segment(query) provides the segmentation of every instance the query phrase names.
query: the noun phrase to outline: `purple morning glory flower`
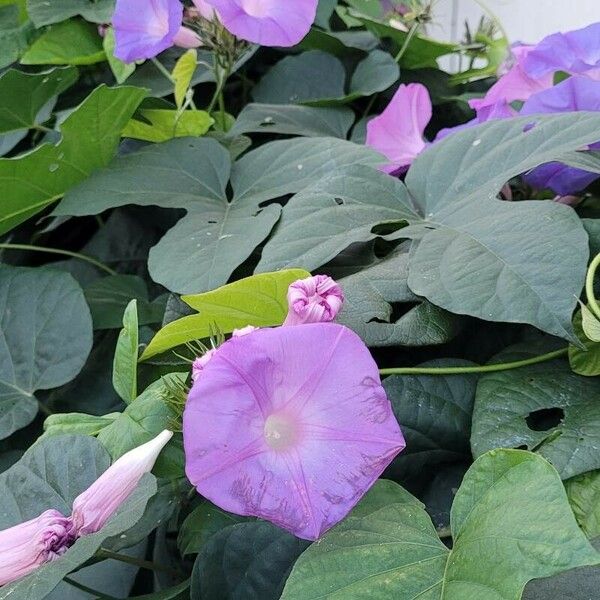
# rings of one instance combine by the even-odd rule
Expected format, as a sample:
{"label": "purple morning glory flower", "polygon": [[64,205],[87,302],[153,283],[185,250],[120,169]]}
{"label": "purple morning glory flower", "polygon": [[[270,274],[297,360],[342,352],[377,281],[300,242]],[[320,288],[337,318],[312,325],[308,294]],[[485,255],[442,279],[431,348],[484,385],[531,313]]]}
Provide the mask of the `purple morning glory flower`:
{"label": "purple morning glory flower", "polygon": [[296,325],[306,323],[328,322],[333,320],[340,310],[344,301],[344,296],[340,287],[332,278],[325,275],[317,275],[296,281],[289,286],[287,295],[288,303],[288,314],[283,325]]}
{"label": "purple morning glory flower", "polygon": [[211,359],[190,391],[183,418],[183,429],[187,476],[201,494],[225,510],[239,514],[256,516],[268,520],[302,538],[314,541],[346,515],[406,444],[381,383],[377,367],[364,343],[350,330],[335,323],[314,323],[290,327],[263,328],[225,342]]}
{"label": "purple morning glory flower", "polygon": [[179,0],[151,0],[141,3],[137,0],[117,0],[112,22],[115,34],[115,56],[126,63],[153,57],[175,44],[184,47],[195,47],[201,44],[200,39],[194,32],[182,26],[183,12],[183,6]]}
{"label": "purple morning glory flower", "polygon": [[172,432],[166,430],[150,441],[126,453],[116,461],[86,490],[74,500],[72,516],[66,517],[56,510],[48,510],[38,517],[0,532],[0,586],[17,580],[33,572],[40,566],[62,556],[79,537],[99,531],[135,489],[143,475],[151,470],[160,452],[172,436]]}
{"label": "purple morning glory flower", "polygon": [[595,78],[600,75],[600,71],[589,73],[594,70],[600,70],[600,23],[595,23],[584,28],[566,33],[557,33],[547,36],[532,49],[525,58],[523,62],[523,70],[531,77],[538,79],[559,71],[563,71],[572,74],[581,74],[585,73]]}
{"label": "purple morning glory flower", "polygon": [[534,77],[528,74],[525,70],[523,64],[529,54],[533,51],[535,47],[524,45],[516,45],[511,49],[512,55],[512,65],[487,92],[484,98],[471,100],[469,104],[478,114],[500,104],[508,104],[516,100],[524,101],[534,94],[552,86],[553,82],[553,72]]}
{"label": "purple morning glory flower", "polygon": [[427,147],[428,143],[423,136],[424,131],[432,116],[432,106],[427,88],[421,84],[414,83],[406,85],[401,84],[388,105],[380,115],[370,120],[367,125],[366,145],[371,147],[383,154],[391,162],[381,167],[382,171],[392,174],[400,173],[406,170],[419,153]]}
{"label": "purple morning glory flower", "polygon": [[318,0],[205,0],[205,3],[212,5],[217,12],[220,20],[226,29],[239,38],[245,40],[265,46],[278,46],[285,47],[294,46],[305,37],[315,19]]}
{"label": "purple morning glory flower", "polygon": [[[596,81],[583,76],[573,76],[547,90],[538,93],[525,102],[519,114],[528,115],[580,111],[600,111],[600,81]],[[568,195],[581,190],[598,178],[598,174],[592,173],[556,162],[552,162],[540,166],[528,173],[525,178],[534,188],[549,188],[562,196]],[[600,147],[600,143],[590,146],[594,148]]]}

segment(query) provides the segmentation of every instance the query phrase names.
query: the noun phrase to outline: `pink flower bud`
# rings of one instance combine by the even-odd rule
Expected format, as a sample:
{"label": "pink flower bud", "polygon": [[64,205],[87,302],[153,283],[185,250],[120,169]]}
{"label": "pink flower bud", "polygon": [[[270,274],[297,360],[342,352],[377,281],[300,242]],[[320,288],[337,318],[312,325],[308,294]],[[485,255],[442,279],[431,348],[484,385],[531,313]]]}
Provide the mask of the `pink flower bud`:
{"label": "pink flower bud", "polygon": [[209,4],[204,0],[192,0],[200,16],[209,21],[213,20],[215,16],[215,9]]}
{"label": "pink flower bud", "polygon": [[185,26],[181,26],[178,30],[173,39],[173,43],[178,46],[184,48],[196,48],[202,45],[202,42],[199,36],[193,31]]}
{"label": "pink flower bud", "polygon": [[52,560],[63,554],[73,542],[75,538],[74,530],[70,519],[55,510],[48,510],[38,517],[0,532],[0,586],[19,579],[29,574],[43,564]]}
{"label": "pink flower bud", "polygon": [[76,498],[73,504],[73,512],[71,518],[78,536],[90,534],[99,531],[135,489],[143,475],[152,469],[157,458],[163,448],[173,435],[171,431],[165,430],[152,440],[128,452],[122,456],[103,473],[90,487]]}
{"label": "pink flower bud", "polygon": [[283,324],[285,326],[307,323],[328,322],[333,320],[341,308],[344,300],[343,292],[337,283],[327,275],[316,275],[292,283],[289,287],[287,296],[288,302],[288,314]]}
{"label": "pink flower bud", "polygon": [[193,361],[192,368],[192,381],[195,383],[200,376],[206,365],[215,353],[217,349],[209,349],[202,356],[198,357]]}

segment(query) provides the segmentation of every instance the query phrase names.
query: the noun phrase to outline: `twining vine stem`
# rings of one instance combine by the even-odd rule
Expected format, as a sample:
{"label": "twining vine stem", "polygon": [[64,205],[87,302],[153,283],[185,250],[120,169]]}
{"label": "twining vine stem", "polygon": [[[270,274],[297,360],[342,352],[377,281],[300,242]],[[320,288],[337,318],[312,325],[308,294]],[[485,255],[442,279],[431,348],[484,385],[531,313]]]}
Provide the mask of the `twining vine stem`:
{"label": "twining vine stem", "polygon": [[599,306],[594,293],[594,283],[596,270],[600,264],[600,253],[595,256],[588,269],[586,279],[585,288],[588,305],[598,319],[600,319],[600,306]]}
{"label": "twining vine stem", "polygon": [[558,358],[567,354],[568,348],[566,347],[561,349],[531,358],[518,361],[477,366],[436,367],[411,367],[389,368],[379,369],[380,375],[452,375],[482,373],[503,371],[515,369],[552,360]]}

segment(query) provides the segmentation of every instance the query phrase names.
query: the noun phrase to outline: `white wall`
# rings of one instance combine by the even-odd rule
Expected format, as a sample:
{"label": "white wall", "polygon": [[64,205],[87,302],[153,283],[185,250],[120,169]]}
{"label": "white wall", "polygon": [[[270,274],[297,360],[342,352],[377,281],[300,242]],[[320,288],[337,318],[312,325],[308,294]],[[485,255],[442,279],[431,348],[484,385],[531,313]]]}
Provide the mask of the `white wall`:
{"label": "white wall", "polygon": [[[511,42],[518,41],[529,43],[534,43],[549,34],[558,31],[567,31],[585,26],[600,20],[600,0],[481,0],[495,14],[502,23],[508,34]],[[434,6],[434,22],[429,33],[434,37],[456,41],[463,37],[465,19],[475,28],[484,11],[475,0],[436,0]]]}

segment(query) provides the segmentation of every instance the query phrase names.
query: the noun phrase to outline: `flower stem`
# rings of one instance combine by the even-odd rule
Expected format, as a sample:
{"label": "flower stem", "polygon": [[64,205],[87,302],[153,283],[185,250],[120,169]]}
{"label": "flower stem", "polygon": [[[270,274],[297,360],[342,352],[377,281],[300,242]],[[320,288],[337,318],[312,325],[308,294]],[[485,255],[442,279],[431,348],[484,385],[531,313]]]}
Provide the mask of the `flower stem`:
{"label": "flower stem", "polygon": [[595,256],[588,269],[586,278],[585,287],[586,295],[589,307],[594,313],[596,317],[600,319],[600,306],[599,306],[594,293],[594,284],[595,274],[599,264],[600,264],[600,253]]}
{"label": "flower stem", "polygon": [[154,57],[150,59],[159,72],[167,79],[172,83],[174,84],[175,82],[171,74],[164,66],[159,60]]}
{"label": "flower stem", "polygon": [[505,371],[549,361],[567,354],[569,348],[563,348],[558,350],[534,357],[518,361],[477,366],[436,367],[425,367],[387,368],[378,370],[381,375],[451,375],[481,373]]}
{"label": "flower stem", "polygon": [[40,246],[36,246],[25,244],[0,243],[0,249],[15,250],[34,251],[67,256],[85,261],[106,272],[111,275],[117,275],[118,273],[106,265],[95,259],[89,256],[71,251],[59,249]]}
{"label": "flower stem", "polygon": [[82,591],[92,595],[97,599],[102,600],[118,600],[117,598],[100,592],[80,583],[69,577],[65,577],[64,581],[70,585]]}
{"label": "flower stem", "polygon": [[97,557],[104,559],[114,559],[129,564],[137,566],[140,568],[167,573],[175,577],[180,577],[181,573],[175,569],[167,566],[122,554],[114,552],[104,548],[101,548],[97,553]]}
{"label": "flower stem", "polygon": [[399,63],[408,48],[411,41],[414,36],[417,32],[419,25],[418,21],[415,21],[411,27],[404,41],[402,46],[399,51],[395,57],[395,62]]}

